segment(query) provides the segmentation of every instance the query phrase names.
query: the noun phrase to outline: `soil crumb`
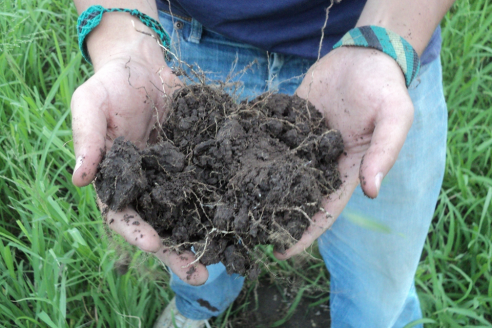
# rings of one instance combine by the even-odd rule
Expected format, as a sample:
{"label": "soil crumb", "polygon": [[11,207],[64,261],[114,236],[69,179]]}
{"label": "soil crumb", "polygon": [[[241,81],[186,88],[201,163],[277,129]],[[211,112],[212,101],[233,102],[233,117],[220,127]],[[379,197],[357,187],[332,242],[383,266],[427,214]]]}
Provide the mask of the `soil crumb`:
{"label": "soil crumb", "polygon": [[193,249],[202,264],[207,265],[222,262],[230,273],[237,273],[253,279],[259,274],[258,264],[251,258],[255,245],[272,244],[281,252],[293,245],[310,225],[310,218],[320,210],[322,199],[337,189],[341,184],[336,160],[343,151],[343,141],[339,132],[328,128],[325,120],[315,108],[299,97],[280,94],[264,94],[249,102],[237,104],[229,95],[217,89],[201,85],[191,85],[174,92],[172,108],[162,127],[161,141],[140,151],[131,143],[118,138],[99,166],[95,186],[101,201],[116,211],[131,205],[142,218],[151,224],[163,239],[164,244],[179,252]]}

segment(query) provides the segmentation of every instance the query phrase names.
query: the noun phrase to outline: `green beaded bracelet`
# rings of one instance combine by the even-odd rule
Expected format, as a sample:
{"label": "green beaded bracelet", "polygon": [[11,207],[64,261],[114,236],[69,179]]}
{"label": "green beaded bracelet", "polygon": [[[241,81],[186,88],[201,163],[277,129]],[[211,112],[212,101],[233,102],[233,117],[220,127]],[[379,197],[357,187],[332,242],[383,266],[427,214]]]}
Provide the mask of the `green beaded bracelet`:
{"label": "green beaded bracelet", "polygon": [[157,33],[162,44],[168,50],[170,46],[170,37],[158,21],[135,9],[113,8],[105,8],[99,5],[92,5],[80,15],[77,22],[77,31],[79,40],[78,43],[83,56],[90,64],[91,62],[85,41],[88,34],[101,22],[103,14],[109,12],[125,12],[138,18],[143,23]]}
{"label": "green beaded bracelet", "polygon": [[398,63],[404,74],[407,88],[408,88],[419,72],[420,66],[420,60],[418,55],[411,45],[402,37],[395,33],[378,26],[363,26],[351,30],[344,35],[341,40],[334,45],[333,49],[344,46],[352,46],[372,48],[379,50],[390,56]]}

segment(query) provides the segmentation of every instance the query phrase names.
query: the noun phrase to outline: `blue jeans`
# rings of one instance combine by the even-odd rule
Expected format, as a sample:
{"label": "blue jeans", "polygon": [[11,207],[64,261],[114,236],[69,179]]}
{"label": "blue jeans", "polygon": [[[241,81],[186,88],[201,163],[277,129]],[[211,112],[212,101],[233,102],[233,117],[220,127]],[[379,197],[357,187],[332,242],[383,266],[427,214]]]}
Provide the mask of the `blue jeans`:
{"label": "blue jeans", "polygon": [[[447,110],[443,94],[440,61],[436,60],[422,67],[418,77],[408,89],[415,108],[414,121],[404,145],[394,166],[384,180],[378,198],[374,200],[369,199],[357,188],[346,208],[330,230],[326,231],[318,240],[319,249],[331,276],[331,311],[332,327],[401,327],[421,317],[420,306],[414,284],[414,278],[442,182],[445,162],[447,122]],[[253,62],[251,68],[232,78],[232,82],[241,81],[243,86],[239,92],[240,98],[251,98],[265,91],[276,91],[293,94],[313,61],[298,57],[266,52],[257,48],[236,42],[206,29],[194,20],[176,19],[161,11],[159,20],[172,37],[173,50],[183,62],[199,66],[211,80],[225,80]],[[191,319],[206,319],[221,313],[230,305],[240,292],[244,279],[237,275],[227,275],[222,264],[208,266],[210,277],[203,286],[193,287],[172,274],[171,286],[176,294],[176,303],[180,312]],[[378,223],[386,227],[385,231],[370,229],[361,224],[361,217]],[[211,306],[203,307],[203,300],[207,301]]]}

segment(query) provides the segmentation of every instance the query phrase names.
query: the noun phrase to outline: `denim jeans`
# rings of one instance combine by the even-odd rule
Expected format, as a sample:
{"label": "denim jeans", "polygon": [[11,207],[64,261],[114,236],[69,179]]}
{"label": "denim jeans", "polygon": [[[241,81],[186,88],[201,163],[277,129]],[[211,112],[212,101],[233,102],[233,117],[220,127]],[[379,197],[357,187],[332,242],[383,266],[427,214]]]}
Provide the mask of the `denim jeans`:
{"label": "denim jeans", "polygon": [[[331,228],[318,239],[319,250],[331,275],[331,296],[330,300],[332,327],[401,327],[421,317],[420,305],[414,284],[414,278],[443,179],[446,148],[447,110],[443,94],[440,59],[421,67],[419,75],[408,89],[415,108],[414,120],[404,145],[394,166],[384,180],[378,198],[374,200],[366,198],[358,186],[344,211]],[[172,37],[173,51],[182,61],[200,67],[211,80],[228,80],[243,83],[238,93],[241,99],[253,97],[265,91],[276,91],[293,94],[313,61],[298,57],[266,52],[260,49],[236,42],[203,27],[193,19],[182,19],[160,11],[160,21]],[[232,303],[241,290],[243,278],[237,275],[227,275],[221,263],[207,267],[211,276],[203,286],[193,287],[172,274],[171,287],[175,291],[177,307],[182,314],[192,319],[206,319],[221,313]],[[384,231],[372,229],[361,223],[360,218],[373,221],[385,227]],[[206,300],[210,306],[202,306]],[[170,65],[179,65],[176,60]]]}

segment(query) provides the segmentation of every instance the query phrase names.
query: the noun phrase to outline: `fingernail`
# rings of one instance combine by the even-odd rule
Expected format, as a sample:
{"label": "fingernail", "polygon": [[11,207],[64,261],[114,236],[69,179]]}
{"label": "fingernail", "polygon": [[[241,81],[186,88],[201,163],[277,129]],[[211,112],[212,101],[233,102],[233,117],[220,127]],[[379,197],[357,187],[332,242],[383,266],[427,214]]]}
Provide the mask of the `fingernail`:
{"label": "fingernail", "polygon": [[377,191],[378,195],[379,193],[379,192],[381,184],[383,178],[383,174],[384,173],[380,172],[376,174],[375,179],[375,184]]}
{"label": "fingernail", "polygon": [[83,157],[81,156],[79,156],[76,161],[76,165],[74,169],[74,175],[75,173],[80,167],[83,163]]}

